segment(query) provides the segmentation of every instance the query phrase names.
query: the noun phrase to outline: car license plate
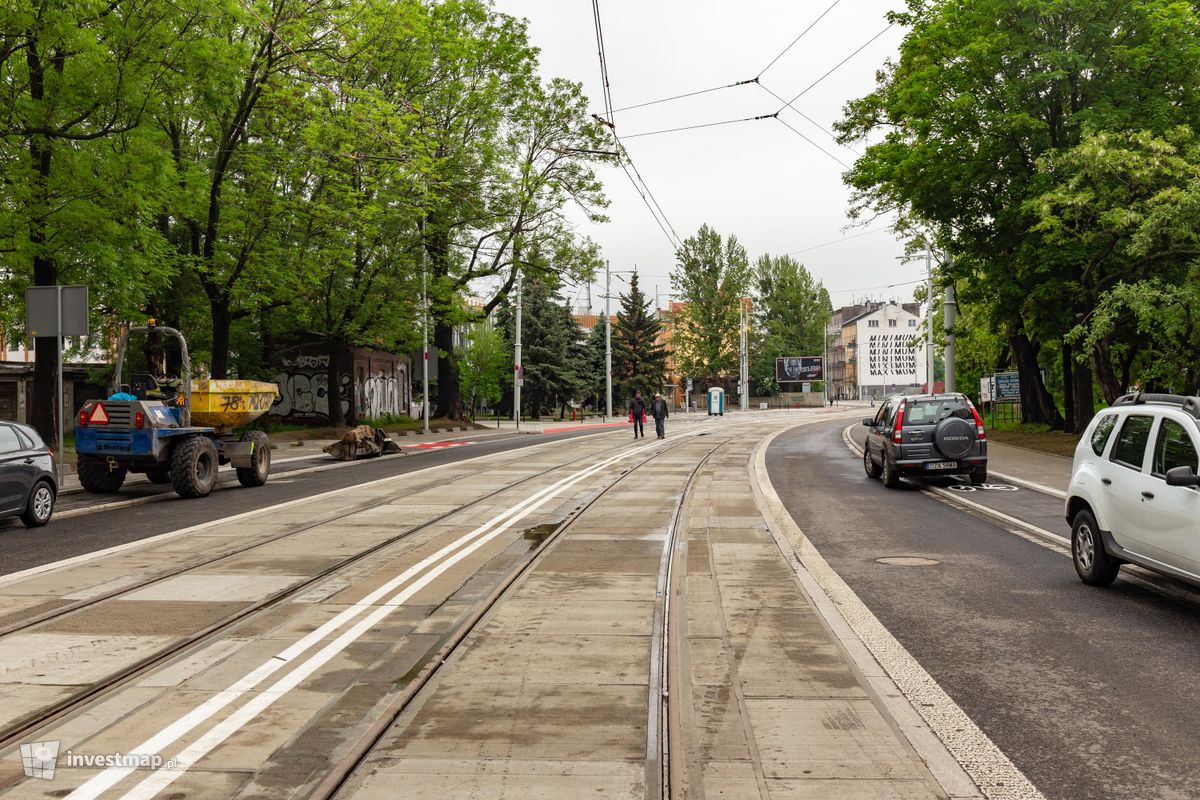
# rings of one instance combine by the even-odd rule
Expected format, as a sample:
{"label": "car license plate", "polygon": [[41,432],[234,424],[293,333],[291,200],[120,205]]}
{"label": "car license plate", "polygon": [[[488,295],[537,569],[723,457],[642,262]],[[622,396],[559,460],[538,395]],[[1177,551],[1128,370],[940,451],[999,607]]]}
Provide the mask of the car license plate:
{"label": "car license plate", "polygon": [[929,462],[924,465],[924,469],[929,470],[941,470],[956,469],[958,465],[957,462],[950,461],[948,462]]}

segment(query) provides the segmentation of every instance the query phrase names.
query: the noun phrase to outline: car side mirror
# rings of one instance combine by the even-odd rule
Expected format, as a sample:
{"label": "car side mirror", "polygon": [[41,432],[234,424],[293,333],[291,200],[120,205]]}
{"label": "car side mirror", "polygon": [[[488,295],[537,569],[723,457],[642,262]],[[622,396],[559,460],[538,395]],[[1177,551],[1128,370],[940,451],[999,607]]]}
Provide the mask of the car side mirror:
{"label": "car side mirror", "polygon": [[864,418],[862,421],[862,426],[870,428],[875,427],[875,422],[873,418]]}
{"label": "car side mirror", "polygon": [[1190,487],[1195,487],[1200,486],[1200,477],[1192,467],[1184,465],[1168,470],[1165,477],[1167,485],[1171,486]]}

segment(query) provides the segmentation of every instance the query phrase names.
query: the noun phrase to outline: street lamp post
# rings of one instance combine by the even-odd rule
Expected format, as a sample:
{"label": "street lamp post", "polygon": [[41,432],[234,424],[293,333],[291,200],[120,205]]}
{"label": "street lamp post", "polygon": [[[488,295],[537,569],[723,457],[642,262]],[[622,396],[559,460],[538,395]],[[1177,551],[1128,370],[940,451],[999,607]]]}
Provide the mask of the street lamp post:
{"label": "street lamp post", "polygon": [[423,400],[422,405],[423,431],[426,435],[430,432],[429,411],[429,371],[428,348],[428,316],[427,277],[425,258],[425,250],[423,236],[424,227],[423,222],[421,226],[422,238],[420,249],[420,256],[422,280],[422,346]]}

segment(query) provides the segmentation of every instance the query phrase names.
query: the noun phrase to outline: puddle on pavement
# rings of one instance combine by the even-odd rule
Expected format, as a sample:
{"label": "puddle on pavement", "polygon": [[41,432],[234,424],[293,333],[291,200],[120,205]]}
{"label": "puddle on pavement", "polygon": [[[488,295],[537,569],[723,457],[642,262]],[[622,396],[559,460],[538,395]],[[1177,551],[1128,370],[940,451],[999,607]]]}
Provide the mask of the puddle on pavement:
{"label": "puddle on pavement", "polygon": [[896,556],[894,557],[885,557],[876,559],[877,563],[896,566],[931,566],[938,565],[941,561],[915,556]]}
{"label": "puddle on pavement", "polygon": [[526,529],[522,533],[522,538],[530,542],[529,549],[532,550],[541,546],[545,541],[561,524],[561,521],[542,524]]}

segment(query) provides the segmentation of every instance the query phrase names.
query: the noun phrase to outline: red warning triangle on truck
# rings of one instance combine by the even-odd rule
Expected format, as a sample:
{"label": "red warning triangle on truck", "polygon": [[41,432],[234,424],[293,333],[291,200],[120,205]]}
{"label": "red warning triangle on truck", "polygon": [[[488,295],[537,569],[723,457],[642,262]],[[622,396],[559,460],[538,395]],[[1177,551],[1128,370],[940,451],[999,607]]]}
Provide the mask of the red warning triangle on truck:
{"label": "red warning triangle on truck", "polygon": [[89,424],[109,424],[109,417],[103,405],[98,403],[93,409],[89,419]]}

